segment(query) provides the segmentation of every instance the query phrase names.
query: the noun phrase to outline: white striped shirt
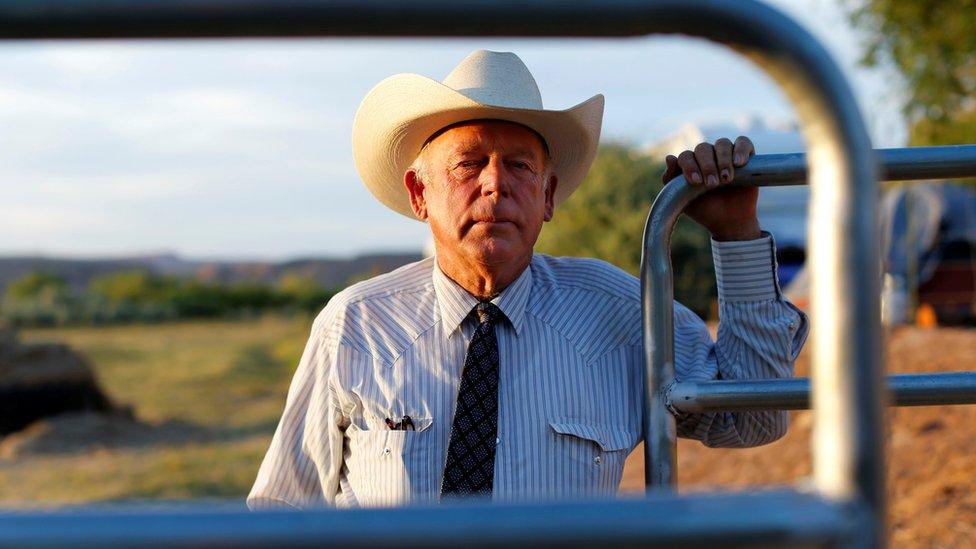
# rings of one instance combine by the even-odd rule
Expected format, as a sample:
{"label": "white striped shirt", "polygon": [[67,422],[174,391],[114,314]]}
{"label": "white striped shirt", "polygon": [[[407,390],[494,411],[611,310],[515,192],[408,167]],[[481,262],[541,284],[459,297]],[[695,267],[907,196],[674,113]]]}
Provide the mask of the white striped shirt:
{"label": "white striped shirt", "polygon": [[[350,287],[333,298],[317,318],[288,394],[283,415],[247,500],[248,507],[334,505],[338,507],[376,506],[438,501],[464,356],[477,319],[469,314],[478,301],[441,272],[434,259],[426,259]],[[500,358],[497,438],[493,495],[494,501],[614,496],[627,455],[640,442],[643,393],[640,287],[636,278],[602,261],[535,254],[529,267],[493,301],[507,317],[496,328]],[[783,298],[775,280],[774,244],[769,236],[750,242],[712,242],[719,290],[720,325],[716,344],[701,319],[676,302],[674,322],[676,373],[678,380],[787,378],[807,333],[805,316]],[[768,443],[786,432],[787,412],[687,414],[678,418],[678,434],[717,446],[746,446]],[[389,430],[384,420],[410,416],[417,431]]]}

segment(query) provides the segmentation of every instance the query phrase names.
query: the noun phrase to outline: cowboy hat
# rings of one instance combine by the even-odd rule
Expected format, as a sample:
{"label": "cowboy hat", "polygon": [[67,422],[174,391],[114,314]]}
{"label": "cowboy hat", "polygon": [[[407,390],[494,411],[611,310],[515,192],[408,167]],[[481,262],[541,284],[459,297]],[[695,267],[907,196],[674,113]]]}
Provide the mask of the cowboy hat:
{"label": "cowboy hat", "polygon": [[559,181],[554,199],[557,204],[568,197],[581,183],[596,154],[602,123],[604,98],[599,94],[567,110],[544,110],[536,82],[524,63],[514,54],[480,50],[470,54],[441,82],[415,74],[398,74],[381,81],[364,98],[355,116],[352,135],[353,155],[358,172],[370,192],[386,206],[408,217],[416,219],[403,180],[404,173],[415,160],[428,138],[445,127],[468,120],[491,119],[509,121],[526,126],[541,135],[549,149],[551,165]]}

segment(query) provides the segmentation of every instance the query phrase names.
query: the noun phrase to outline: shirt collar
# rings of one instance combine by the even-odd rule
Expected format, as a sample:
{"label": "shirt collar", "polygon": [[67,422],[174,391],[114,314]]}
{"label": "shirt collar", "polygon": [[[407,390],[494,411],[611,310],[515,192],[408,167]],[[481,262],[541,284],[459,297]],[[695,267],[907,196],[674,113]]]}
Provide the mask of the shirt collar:
{"label": "shirt collar", "polygon": [[[435,258],[432,278],[442,324],[446,333],[451,334],[459,327],[471,311],[480,301],[465,290],[443,273]],[[527,266],[517,279],[491,301],[504,313],[513,327],[517,337],[520,332],[532,284],[531,266]]]}

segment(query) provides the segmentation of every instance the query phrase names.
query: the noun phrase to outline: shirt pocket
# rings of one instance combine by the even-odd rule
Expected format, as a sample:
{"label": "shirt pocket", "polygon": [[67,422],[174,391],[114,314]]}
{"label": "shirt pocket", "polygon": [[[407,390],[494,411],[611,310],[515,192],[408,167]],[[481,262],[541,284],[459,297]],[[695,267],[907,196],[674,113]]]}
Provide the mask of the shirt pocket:
{"label": "shirt pocket", "polygon": [[363,506],[395,505],[417,500],[428,500],[430,468],[434,457],[431,446],[432,418],[412,417],[415,430],[390,430],[383,421],[367,421],[367,430],[358,430],[350,438],[351,459],[347,463],[349,478],[357,500]]}
{"label": "shirt pocket", "polygon": [[631,434],[623,427],[605,423],[564,418],[549,419],[549,425],[555,438],[555,466],[562,480],[571,491],[583,495],[611,495],[615,494],[621,478],[626,458],[633,446]]}

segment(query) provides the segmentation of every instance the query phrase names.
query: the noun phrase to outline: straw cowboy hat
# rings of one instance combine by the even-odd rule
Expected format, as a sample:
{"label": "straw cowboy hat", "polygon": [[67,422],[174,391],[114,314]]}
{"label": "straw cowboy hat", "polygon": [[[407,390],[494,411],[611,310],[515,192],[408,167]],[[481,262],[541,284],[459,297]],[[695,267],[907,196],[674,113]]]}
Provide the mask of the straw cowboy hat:
{"label": "straw cowboy hat", "polygon": [[366,95],[356,114],[353,127],[353,155],[358,172],[371,193],[392,210],[416,220],[403,181],[404,173],[414,161],[429,137],[446,126],[469,120],[494,119],[519,123],[532,129],[544,138],[549,149],[553,171],[559,180],[555,197],[557,204],[568,197],[581,183],[596,154],[602,123],[604,98],[599,94],[567,110],[545,110],[536,82],[524,63],[514,54],[480,50],[471,53],[441,82],[415,74],[398,74],[383,80]]}

